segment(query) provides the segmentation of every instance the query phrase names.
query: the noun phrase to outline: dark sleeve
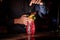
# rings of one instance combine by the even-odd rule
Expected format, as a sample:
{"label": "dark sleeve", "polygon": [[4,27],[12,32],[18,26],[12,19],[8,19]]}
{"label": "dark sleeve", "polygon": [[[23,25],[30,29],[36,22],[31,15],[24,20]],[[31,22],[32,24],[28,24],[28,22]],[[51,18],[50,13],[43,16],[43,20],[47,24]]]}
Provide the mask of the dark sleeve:
{"label": "dark sleeve", "polygon": [[8,32],[13,33],[25,33],[26,31],[25,25],[23,24],[13,24],[15,25],[10,25],[9,29],[8,27]]}
{"label": "dark sleeve", "polygon": [[25,0],[15,0],[13,1],[9,1],[8,5],[9,3],[9,17],[13,18],[17,18],[22,16],[24,14],[28,14],[26,15],[30,14],[31,10],[31,7],[29,5],[29,1]]}

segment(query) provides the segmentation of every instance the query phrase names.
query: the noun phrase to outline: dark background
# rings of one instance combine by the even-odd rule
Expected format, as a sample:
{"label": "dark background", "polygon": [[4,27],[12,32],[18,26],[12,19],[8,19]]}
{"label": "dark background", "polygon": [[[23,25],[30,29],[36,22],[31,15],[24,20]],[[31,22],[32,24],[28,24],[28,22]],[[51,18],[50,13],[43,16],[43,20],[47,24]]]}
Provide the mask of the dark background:
{"label": "dark background", "polygon": [[[58,23],[59,18],[58,13],[59,15],[59,7],[60,5],[59,5],[57,0],[42,0],[46,3],[46,7],[47,7],[49,12],[48,15],[43,16],[46,18],[40,18],[37,13],[37,16],[36,14],[37,19],[35,20],[36,28],[36,32],[44,31],[48,31],[57,30],[58,29],[58,25],[59,21]],[[7,16],[6,11],[7,10],[8,11],[5,6],[8,6],[4,4],[8,3],[5,1],[7,0],[2,0],[4,1],[0,2],[0,29],[1,27],[0,31],[1,30],[0,32],[1,34],[2,30],[6,30],[7,21],[8,21],[6,14]],[[54,20],[54,21],[53,22],[53,20]],[[4,34],[4,31],[3,32]]]}
{"label": "dark background", "polygon": [[[43,0],[46,3],[46,6],[48,8],[48,10],[49,11],[47,15],[43,15],[44,18],[41,18],[41,17],[40,18],[38,14],[36,15],[35,25],[36,27],[35,28],[36,28],[36,32],[37,34],[36,35],[38,35],[37,38],[34,39],[36,39],[39,40],[40,39],[40,40],[44,40],[47,39],[47,40],[51,40],[52,38],[53,40],[59,40],[57,39],[58,37],[57,36],[59,36],[59,13],[60,13],[59,10],[60,10],[60,6],[58,0]],[[24,33],[23,34],[19,34],[17,35],[17,34],[7,34],[7,22],[8,22],[8,16],[7,16],[7,12],[8,12],[7,7],[6,7],[7,5],[4,5],[7,4],[7,0],[3,0],[2,2],[0,2],[0,38],[2,38],[4,40],[3,38],[13,38],[13,39],[21,38],[21,35],[24,38],[24,36],[27,36],[27,35],[24,35]],[[53,21],[53,20],[55,20]],[[51,32],[51,31],[53,31]],[[16,37],[18,37],[16,38]],[[7,11],[6,10],[7,10]],[[57,30],[58,30],[58,31]],[[39,33],[40,32],[40,33]],[[15,38],[14,37],[15,37]],[[8,39],[7,39],[8,40]]]}

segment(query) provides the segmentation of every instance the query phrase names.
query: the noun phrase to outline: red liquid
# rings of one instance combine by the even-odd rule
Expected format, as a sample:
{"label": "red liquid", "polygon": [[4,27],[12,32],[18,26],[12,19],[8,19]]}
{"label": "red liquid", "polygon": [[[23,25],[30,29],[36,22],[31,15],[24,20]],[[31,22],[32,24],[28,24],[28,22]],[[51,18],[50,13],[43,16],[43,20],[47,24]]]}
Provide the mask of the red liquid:
{"label": "red liquid", "polygon": [[34,35],[35,33],[35,25],[33,20],[31,23],[27,22],[26,31],[28,35]]}

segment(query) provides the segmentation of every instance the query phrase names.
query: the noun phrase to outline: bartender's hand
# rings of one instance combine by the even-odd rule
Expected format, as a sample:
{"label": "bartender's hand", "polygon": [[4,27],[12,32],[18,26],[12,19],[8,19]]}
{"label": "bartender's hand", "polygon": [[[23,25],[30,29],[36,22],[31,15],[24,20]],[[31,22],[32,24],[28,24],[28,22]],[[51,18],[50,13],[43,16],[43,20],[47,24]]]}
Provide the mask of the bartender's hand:
{"label": "bartender's hand", "polygon": [[27,17],[27,15],[23,15],[19,18],[14,19],[14,24],[22,24],[27,25],[27,21],[31,22],[32,20]]}
{"label": "bartender's hand", "polygon": [[43,2],[40,0],[31,0],[30,4],[28,5],[31,6],[33,5],[31,4],[38,4],[43,5]]}
{"label": "bartender's hand", "polygon": [[23,15],[19,18],[14,19],[14,24],[22,24],[26,25],[27,23],[28,18],[26,16],[28,15]]}

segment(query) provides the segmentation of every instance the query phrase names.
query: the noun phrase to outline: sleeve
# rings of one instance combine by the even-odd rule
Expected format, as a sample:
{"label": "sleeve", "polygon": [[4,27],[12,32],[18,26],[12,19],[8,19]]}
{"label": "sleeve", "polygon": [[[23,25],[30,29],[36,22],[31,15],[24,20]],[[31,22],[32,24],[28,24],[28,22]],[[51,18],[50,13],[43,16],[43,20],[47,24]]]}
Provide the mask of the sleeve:
{"label": "sleeve", "polygon": [[35,10],[38,11],[38,15],[41,17],[43,17],[42,14],[44,15],[48,14],[48,11],[46,7],[44,6],[46,5],[36,5]]}
{"label": "sleeve", "polygon": [[23,24],[13,24],[12,26],[11,24],[9,28],[8,26],[8,32],[13,33],[25,33],[26,31],[25,25]]}
{"label": "sleeve", "polygon": [[47,8],[43,5],[39,5],[40,9],[40,12],[43,14],[48,14],[48,12]]}

